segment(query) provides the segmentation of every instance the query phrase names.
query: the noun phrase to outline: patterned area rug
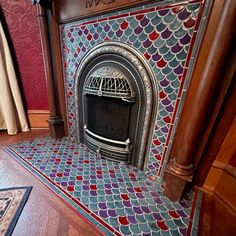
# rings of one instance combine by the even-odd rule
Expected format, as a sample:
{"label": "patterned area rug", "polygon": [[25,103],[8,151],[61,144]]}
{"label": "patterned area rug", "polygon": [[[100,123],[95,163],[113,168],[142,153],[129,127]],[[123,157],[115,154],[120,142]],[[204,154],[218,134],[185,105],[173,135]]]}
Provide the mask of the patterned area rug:
{"label": "patterned area rug", "polygon": [[102,232],[106,235],[142,235],[146,236],[151,235],[185,235],[192,235],[197,232],[198,219],[201,197],[198,191],[189,190],[180,202],[172,202],[164,196],[162,183],[156,180],[154,182],[145,172],[138,170],[132,166],[118,163],[103,159],[88,150],[84,145],[80,145],[66,138],[55,140],[48,137],[43,137],[37,139],[11,145],[5,148],[10,155],[52,190],[61,198]]}
{"label": "patterned area rug", "polygon": [[24,206],[29,196],[32,187],[11,187],[13,188],[0,189],[0,235],[6,235],[4,236],[11,235],[11,234],[23,209]]}

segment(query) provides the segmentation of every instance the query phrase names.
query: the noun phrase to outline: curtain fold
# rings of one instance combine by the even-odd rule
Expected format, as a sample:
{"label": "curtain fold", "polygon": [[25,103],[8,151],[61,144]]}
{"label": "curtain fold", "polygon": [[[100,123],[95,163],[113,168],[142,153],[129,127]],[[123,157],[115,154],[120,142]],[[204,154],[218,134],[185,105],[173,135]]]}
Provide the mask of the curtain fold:
{"label": "curtain fold", "polygon": [[0,129],[7,129],[8,134],[13,135],[18,133],[18,131],[29,131],[26,117],[20,93],[14,68],[8,44],[4,32],[1,22],[0,23]]}

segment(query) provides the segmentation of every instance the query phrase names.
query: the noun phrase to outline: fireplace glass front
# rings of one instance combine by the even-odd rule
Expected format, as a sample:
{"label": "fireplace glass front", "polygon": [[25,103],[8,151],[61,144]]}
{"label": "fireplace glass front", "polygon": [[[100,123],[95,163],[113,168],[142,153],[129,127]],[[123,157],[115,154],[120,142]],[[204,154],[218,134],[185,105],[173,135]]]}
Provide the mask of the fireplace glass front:
{"label": "fireplace glass front", "polygon": [[125,141],[129,138],[130,112],[131,110],[131,104],[128,103],[118,98],[106,97],[99,97],[95,95],[88,94],[86,95],[87,111],[87,125],[88,129],[92,131],[92,132],[110,139]]}

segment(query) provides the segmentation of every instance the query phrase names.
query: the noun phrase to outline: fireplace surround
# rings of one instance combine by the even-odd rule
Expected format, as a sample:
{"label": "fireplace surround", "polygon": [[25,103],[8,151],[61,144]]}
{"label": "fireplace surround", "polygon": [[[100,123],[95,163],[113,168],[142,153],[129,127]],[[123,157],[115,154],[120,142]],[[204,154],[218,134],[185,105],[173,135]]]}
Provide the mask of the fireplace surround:
{"label": "fireplace surround", "polygon": [[[84,117],[82,108],[79,104],[84,104],[83,100],[83,96],[79,97],[77,87],[85,78],[79,74],[86,58],[90,53],[96,54],[101,45],[116,43],[124,46],[120,47],[118,51],[126,46],[126,50],[131,55],[133,54],[142,56],[141,67],[150,68],[149,76],[153,82],[152,92],[143,93],[143,101],[147,100],[151,95],[150,102],[156,104],[151,107],[150,111],[155,118],[152,125],[147,129],[148,137],[141,142],[137,139],[136,145],[143,149],[139,163],[135,162],[131,163],[140,169],[144,169],[148,175],[153,176],[162,177],[167,163],[170,150],[179,115],[184,99],[184,95],[189,83],[191,71],[197,51],[200,35],[198,31],[204,6],[198,1],[190,4],[170,5],[166,5],[160,2],[146,4],[144,9],[140,6],[117,12],[105,13],[89,18],[84,18],[65,23],[59,24],[60,47],[61,53],[66,110],[66,115],[68,135],[71,139],[84,142],[83,136],[84,132]],[[130,67],[126,55],[129,55],[123,51],[119,55],[127,61],[122,64],[129,68],[135,67],[140,68],[132,62]],[[84,96],[86,97],[90,97],[89,102],[93,98],[92,94]],[[144,91],[149,87],[144,85]],[[125,142],[129,137],[121,141]],[[97,151],[96,146],[92,150]],[[99,57],[103,56],[98,52]],[[140,86],[143,79],[140,79]],[[133,144],[134,140],[129,139]],[[131,85],[134,90],[136,87]],[[144,108],[149,106],[142,105]]]}
{"label": "fireplace surround", "polygon": [[75,100],[76,121],[77,131],[77,141],[84,143],[93,151],[99,153],[102,157],[122,162],[130,163],[140,169],[144,169],[147,163],[151,141],[152,141],[148,133],[154,129],[154,124],[158,108],[157,87],[155,75],[143,56],[135,49],[130,46],[131,45],[113,41],[115,42],[105,42],[97,45],[87,52],[81,61],[76,73],[74,100]]}
{"label": "fireplace surround", "polygon": [[[221,86],[219,81],[214,78],[220,76],[216,73],[211,72],[209,65],[214,65],[211,55],[221,55],[223,49],[211,48],[221,15],[222,6],[221,1],[202,0],[180,1],[167,1],[163,0],[151,1],[146,0],[136,1],[109,1],[109,4],[103,4],[103,1],[90,1],[91,4],[84,5],[84,1],[67,0],[47,1],[33,1],[37,6],[37,14],[39,18],[49,97],[50,114],[49,125],[51,136],[57,138],[66,135],[75,140],[80,140],[84,131],[79,124],[81,120],[81,114],[77,114],[75,99],[75,81],[79,86],[78,75],[82,60],[88,51],[105,42],[117,42],[131,46],[142,54],[154,73],[157,85],[156,95],[158,102],[158,113],[152,115],[156,119],[147,136],[151,139],[148,158],[146,166],[147,175],[153,175],[161,179],[165,172],[165,192],[172,200],[179,200],[187,181],[191,181],[195,170],[212,129],[212,125],[207,124],[209,120],[214,121],[218,111],[215,102],[211,100],[209,94],[219,94],[212,88]],[[213,106],[216,110],[206,117],[205,115]],[[216,38],[217,39],[224,35],[219,33]],[[222,96],[217,101],[222,103]],[[93,96],[91,93],[84,96]],[[203,132],[202,127],[207,127]],[[77,125],[81,127],[77,131]],[[206,29],[207,33],[203,38]]]}

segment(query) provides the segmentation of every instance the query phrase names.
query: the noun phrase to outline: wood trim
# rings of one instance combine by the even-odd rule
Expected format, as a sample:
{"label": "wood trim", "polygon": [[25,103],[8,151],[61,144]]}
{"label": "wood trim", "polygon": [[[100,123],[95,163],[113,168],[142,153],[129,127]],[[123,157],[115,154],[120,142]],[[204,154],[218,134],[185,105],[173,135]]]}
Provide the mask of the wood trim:
{"label": "wood trim", "polygon": [[236,178],[236,168],[226,163],[223,163],[219,161],[215,161],[212,166],[215,168],[220,169],[226,172],[228,172],[226,173],[230,175],[235,178]]}
{"label": "wood trim", "polygon": [[58,116],[58,109],[57,105],[55,87],[53,75],[53,71],[52,60],[50,43],[48,26],[48,22],[46,8],[39,3],[39,4],[36,5],[37,16],[39,21],[40,31],[41,42],[42,46],[44,66],[45,70],[45,74],[47,85],[48,94],[49,106],[50,116]]}
{"label": "wood trim", "polygon": [[232,209],[236,212],[236,201],[235,203],[236,195],[236,188],[234,187],[236,184],[236,178],[229,174],[223,170],[223,173],[220,179],[216,188],[215,189],[214,194],[215,194],[220,198]]}
{"label": "wood trim", "polygon": [[39,21],[40,33],[41,43],[42,45],[43,57],[45,72],[46,81],[48,94],[48,99],[50,116],[48,120],[50,136],[54,138],[59,138],[64,136],[65,134],[64,126],[64,122],[61,117],[60,109],[57,90],[57,83],[55,80],[55,75],[52,60],[52,51],[50,40],[49,28],[48,23],[48,15],[50,11],[49,8],[50,6],[48,1],[37,0],[39,1],[33,1],[33,4],[36,4],[36,8],[37,16]]}
{"label": "wood trim", "polygon": [[[230,160],[235,157],[236,147],[236,99],[235,101],[236,97],[232,98],[234,102],[234,107],[232,107],[232,109],[234,112],[234,117],[231,124],[223,143],[220,149],[216,159],[214,163],[223,163],[227,164],[230,163]],[[236,91],[235,94],[236,96]],[[236,86],[235,87],[236,89]]]}
{"label": "wood trim", "polygon": [[[235,203],[236,195],[236,188],[234,187],[236,184],[236,166],[234,161],[236,152],[236,115],[231,123],[230,128],[229,127],[226,135],[223,142],[220,147],[215,161],[214,161],[206,180],[203,186],[202,190],[212,191],[213,195],[219,198],[227,205],[236,212],[236,201]],[[234,107],[231,109],[235,111]]]}
{"label": "wood trim", "polygon": [[222,169],[214,168],[212,168],[208,174],[207,178],[203,186],[201,187],[204,189],[206,189],[212,192],[214,192],[217,185],[222,175],[223,174]]}
{"label": "wood trim", "polygon": [[[231,164],[231,160],[235,159],[236,147],[236,117],[235,117],[226,135],[218,153],[215,161],[214,161],[209,173],[203,186],[205,188],[216,189],[220,189],[218,186],[223,176],[227,174],[236,180],[236,166],[232,166]],[[228,185],[230,183],[225,182],[225,185]]]}
{"label": "wood trim", "polygon": [[52,3],[55,14],[55,15],[57,22],[61,23],[65,23],[80,19],[81,18],[89,17],[103,13],[112,12],[110,11],[120,10],[129,7],[139,5],[146,3],[151,2],[150,0],[128,0],[130,1],[124,0],[53,0]]}
{"label": "wood trim", "polygon": [[48,122],[49,116],[50,114],[48,110],[28,110],[27,112],[29,124],[31,129],[37,128],[48,129],[49,127]]}
{"label": "wood trim", "polygon": [[213,167],[209,173],[208,177],[203,187],[197,188],[206,193],[212,192],[210,193],[214,195],[221,199],[222,203],[223,202],[232,209],[236,212],[236,205],[235,201],[236,193],[236,189],[232,186],[235,186],[236,182],[236,177],[235,175],[236,169],[231,166],[231,173],[226,169],[227,170],[223,169],[226,167],[221,166],[221,168],[217,168]]}
{"label": "wood trim", "polygon": [[62,64],[61,48],[59,34],[59,30],[57,22],[55,18],[55,15],[53,11],[50,16],[50,14],[48,14],[49,25],[49,29],[52,33],[50,34],[52,51],[53,51],[52,58],[53,67],[54,71],[54,76],[56,80],[57,84],[57,90],[59,105],[60,113],[61,117],[64,122],[64,128],[66,137],[68,134],[67,120],[66,107],[65,99],[64,84],[64,78]]}
{"label": "wood trim", "polygon": [[221,147],[233,121],[234,117],[236,113],[236,72],[233,77],[227,94],[223,103],[222,108],[220,111],[213,129],[201,158],[200,162],[197,167],[196,172],[194,179],[194,184],[200,187],[203,185],[207,177],[209,171],[221,148]]}
{"label": "wood trim", "polygon": [[[165,172],[164,179],[165,183],[164,192],[172,201],[179,201],[183,193],[182,188],[177,188],[173,191],[172,183],[176,183],[176,175],[178,175],[179,183],[186,184],[187,180],[192,180],[195,167],[200,157],[208,139],[213,126],[231,81],[232,77],[224,77],[226,70],[231,59],[229,57],[232,51],[233,39],[235,29],[234,24],[235,24],[236,4],[235,0],[229,0],[224,2],[223,9],[219,19],[215,21],[219,21],[212,45],[208,55],[204,68],[199,74],[196,70],[197,64],[186,96],[185,101],[178,125],[171,154],[171,159],[168,164]],[[215,2],[214,7],[221,3],[219,0]],[[208,30],[212,26],[208,24]]]}

